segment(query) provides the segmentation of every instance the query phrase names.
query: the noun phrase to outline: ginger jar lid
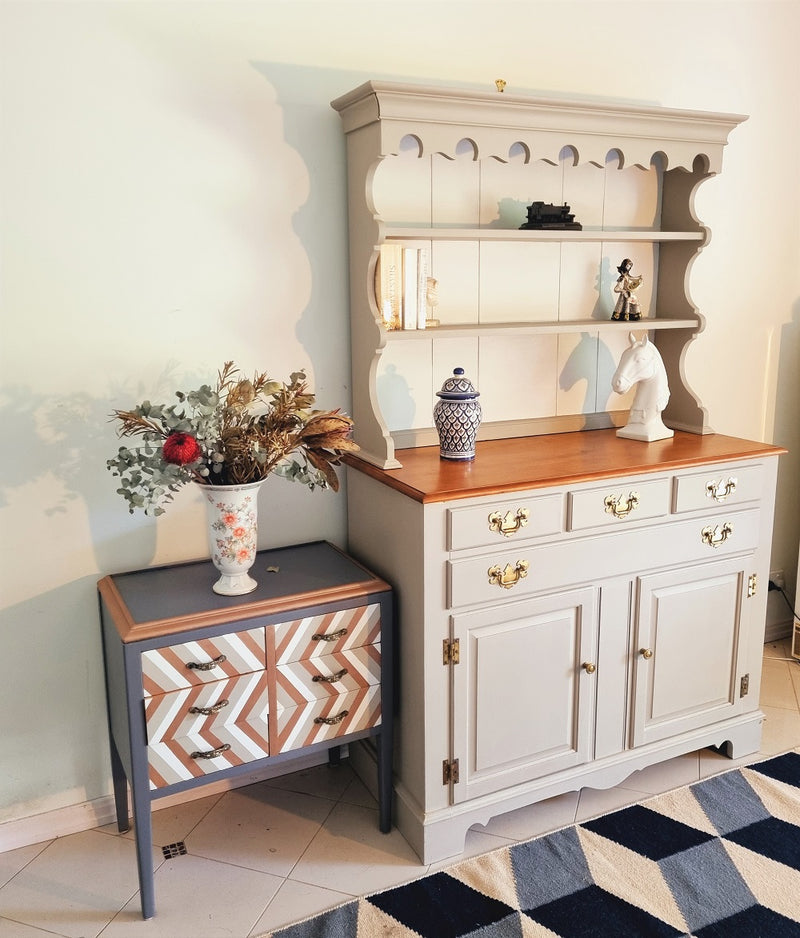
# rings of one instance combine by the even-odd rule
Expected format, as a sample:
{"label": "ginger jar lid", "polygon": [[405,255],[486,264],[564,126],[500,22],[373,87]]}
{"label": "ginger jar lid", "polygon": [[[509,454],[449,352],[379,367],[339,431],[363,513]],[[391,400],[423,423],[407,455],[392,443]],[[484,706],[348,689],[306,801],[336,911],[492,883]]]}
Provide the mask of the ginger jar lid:
{"label": "ginger jar lid", "polygon": [[480,396],[480,392],[475,389],[471,381],[466,377],[464,368],[459,367],[454,369],[452,377],[447,378],[444,382],[441,390],[436,392],[437,396],[446,400],[471,400]]}

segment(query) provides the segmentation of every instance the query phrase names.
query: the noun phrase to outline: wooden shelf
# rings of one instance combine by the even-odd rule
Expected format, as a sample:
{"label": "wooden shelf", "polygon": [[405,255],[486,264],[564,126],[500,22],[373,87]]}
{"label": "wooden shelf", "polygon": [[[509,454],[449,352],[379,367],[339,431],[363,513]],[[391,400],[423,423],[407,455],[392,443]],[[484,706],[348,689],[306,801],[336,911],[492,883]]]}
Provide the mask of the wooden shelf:
{"label": "wooden shelf", "polygon": [[386,330],[387,341],[418,340],[441,338],[469,338],[474,337],[555,334],[572,334],[580,332],[608,332],[632,330],[658,330],[697,329],[699,324],[697,319],[687,319],[646,318],[633,322],[588,319],[565,321],[486,323],[451,325],[442,325],[425,329],[407,330]]}
{"label": "wooden shelf", "polygon": [[611,230],[599,229],[565,230],[561,229],[551,230],[484,228],[401,226],[388,226],[383,228],[383,235],[386,240],[471,241],[556,242],[635,242],[651,243],[660,242],[703,242],[706,237],[706,231],[664,231],[645,229],[625,229]]}

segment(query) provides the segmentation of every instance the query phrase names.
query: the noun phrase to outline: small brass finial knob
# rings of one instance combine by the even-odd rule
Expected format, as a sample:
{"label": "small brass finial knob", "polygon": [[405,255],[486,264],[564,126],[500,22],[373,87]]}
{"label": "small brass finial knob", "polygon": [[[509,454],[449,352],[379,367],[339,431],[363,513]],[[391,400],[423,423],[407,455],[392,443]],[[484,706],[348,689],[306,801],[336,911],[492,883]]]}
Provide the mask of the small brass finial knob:
{"label": "small brass finial knob", "polygon": [[496,79],[495,83],[497,88],[497,91],[501,93],[503,92],[506,86],[507,82],[503,79]]}

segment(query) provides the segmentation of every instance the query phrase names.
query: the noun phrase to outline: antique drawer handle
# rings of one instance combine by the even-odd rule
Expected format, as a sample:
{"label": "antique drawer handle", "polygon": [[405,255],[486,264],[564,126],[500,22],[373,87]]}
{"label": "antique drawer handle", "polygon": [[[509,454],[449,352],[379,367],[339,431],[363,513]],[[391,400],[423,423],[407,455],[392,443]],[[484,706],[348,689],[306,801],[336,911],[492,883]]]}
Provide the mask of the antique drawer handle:
{"label": "antique drawer handle", "polygon": [[706,495],[717,502],[722,502],[730,495],[734,493],[738,484],[738,480],[734,477],[729,477],[728,481],[723,485],[722,479],[718,482],[714,481],[707,482],[706,487]]}
{"label": "antique drawer handle", "polygon": [[196,759],[212,759],[216,758],[225,752],[231,749],[230,744],[226,743],[219,747],[219,748],[203,752],[197,751],[191,753],[191,758]]}
{"label": "antique drawer handle", "polygon": [[726,522],[721,525],[704,527],[701,532],[701,538],[703,542],[714,548],[725,542],[732,534],[733,530],[731,522]]}
{"label": "antique drawer handle", "polygon": [[229,705],[229,699],[224,699],[210,707],[200,707],[194,706],[190,707],[188,712],[191,714],[198,714],[208,716],[217,713],[225,707]]}
{"label": "antique drawer handle", "polygon": [[584,671],[588,674],[593,674],[596,670],[596,665],[591,662],[584,662],[581,667],[582,667]]}
{"label": "antique drawer handle", "polygon": [[347,628],[343,628],[331,634],[315,633],[312,637],[312,641],[321,641],[330,642],[335,641],[347,635],[348,631]]}
{"label": "antique drawer handle", "polygon": [[332,717],[318,717],[314,719],[314,724],[337,725],[348,716],[349,710],[345,710],[336,716]]}
{"label": "antique drawer handle", "polygon": [[217,658],[205,663],[188,662],[186,668],[202,671],[207,671],[212,670],[222,663],[224,663],[227,659],[224,654],[220,654]]}
{"label": "antique drawer handle", "polygon": [[645,659],[651,659],[653,656],[653,650],[648,648],[641,648],[639,654]]}
{"label": "antique drawer handle", "polygon": [[337,672],[337,673],[326,676],[319,674],[313,676],[311,681],[315,682],[334,683],[339,681],[348,673],[348,669],[346,667]]}
{"label": "antique drawer handle", "polygon": [[606,496],[604,500],[605,512],[611,514],[617,518],[625,518],[639,505],[639,496],[637,492],[630,492],[627,499],[623,499],[622,494],[618,497],[611,495]]}
{"label": "antique drawer handle", "polygon": [[494,565],[487,570],[490,585],[491,584],[497,585],[505,589],[510,589],[523,578],[526,577],[529,567],[529,562],[525,560],[519,560],[513,568],[509,562],[503,570],[499,565]]}
{"label": "antique drawer handle", "polygon": [[506,537],[510,537],[518,531],[528,523],[530,512],[528,508],[518,508],[515,514],[510,511],[503,515],[499,512],[493,512],[488,515],[489,529],[490,532],[501,534]]}

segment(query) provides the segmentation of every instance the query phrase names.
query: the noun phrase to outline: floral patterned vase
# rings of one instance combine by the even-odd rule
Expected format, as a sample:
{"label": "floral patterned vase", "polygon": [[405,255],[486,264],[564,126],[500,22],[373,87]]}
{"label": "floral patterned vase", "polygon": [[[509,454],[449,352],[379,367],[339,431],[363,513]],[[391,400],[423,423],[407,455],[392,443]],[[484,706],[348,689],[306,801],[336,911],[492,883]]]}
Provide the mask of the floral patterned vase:
{"label": "floral patterned vase", "polygon": [[248,573],[255,561],[257,546],[257,523],[258,491],[264,480],[253,483],[221,486],[205,485],[199,486],[206,500],[209,542],[212,562],[222,576],[211,587],[218,594],[232,596],[249,593],[257,587],[257,583]]}

